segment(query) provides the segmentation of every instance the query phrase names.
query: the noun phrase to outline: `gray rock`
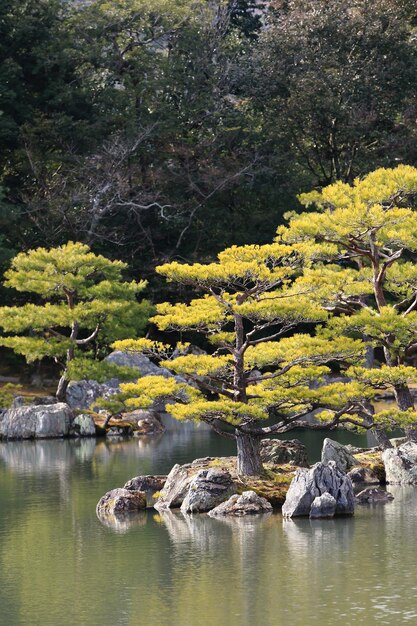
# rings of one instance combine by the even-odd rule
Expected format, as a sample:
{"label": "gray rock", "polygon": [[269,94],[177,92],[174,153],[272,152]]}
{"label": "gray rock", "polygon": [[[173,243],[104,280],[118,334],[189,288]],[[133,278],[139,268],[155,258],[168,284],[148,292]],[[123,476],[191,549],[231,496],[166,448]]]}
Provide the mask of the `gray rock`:
{"label": "gray rock", "polygon": [[103,360],[118,366],[126,366],[138,370],[138,376],[161,375],[168,378],[174,376],[170,371],[155,364],[146,356],[144,354],[132,352],[114,351]]}
{"label": "gray rock", "polygon": [[96,508],[96,512],[99,517],[110,515],[123,515],[137,512],[146,508],[146,496],[144,492],[140,491],[131,491],[124,489],[113,489],[105,494],[99,501]]}
{"label": "gray rock", "polygon": [[272,506],[266,499],[258,495],[253,491],[246,491],[239,495],[233,495],[226,501],[222,503],[215,508],[209,511],[208,515],[212,517],[223,516],[243,516],[264,513],[272,513]]}
{"label": "gray rock", "polygon": [[394,496],[390,493],[382,489],[376,488],[368,487],[356,495],[355,501],[359,504],[372,504],[379,503],[384,504],[393,500]]}
{"label": "gray rock", "polygon": [[353,484],[356,485],[364,484],[373,485],[380,484],[380,480],[376,474],[370,468],[364,467],[355,467],[346,474],[349,476]]}
{"label": "gray rock", "polygon": [[[120,379],[114,378],[102,383],[92,380],[83,380],[70,383],[67,390],[66,399],[70,407],[82,409],[94,408],[94,402],[100,397],[107,398],[120,391]],[[173,377],[180,382],[185,382],[183,378],[179,376],[174,376],[170,371],[155,364],[146,356],[142,354],[130,352],[114,351],[104,359],[113,364],[121,366],[127,366],[133,369],[137,369],[137,377],[158,375],[163,376],[168,378]],[[153,408],[157,411],[163,411],[167,403],[161,401],[155,403]]]}
{"label": "gray rock", "polygon": [[85,414],[80,414],[74,418],[73,423],[72,421],[70,432],[76,436],[83,437],[92,437],[96,435],[96,428],[94,420],[91,415]]}
{"label": "gray rock", "polygon": [[16,396],[13,401],[11,408],[17,408],[25,406],[38,405],[46,405],[55,404],[59,402],[55,396]]}
{"label": "gray rock", "polygon": [[135,477],[126,482],[123,488],[132,491],[150,491],[155,492],[160,491],[163,487],[166,481],[167,477],[166,475],[144,475]]}
{"label": "gray rock", "polygon": [[334,461],[329,461],[327,466],[322,463],[317,463],[309,470],[301,468],[297,470],[295,476],[290,485],[282,511],[284,517],[309,516],[312,504],[315,498],[324,494],[328,493],[336,499],[336,515],[352,515],[354,511],[354,497],[352,484],[350,478],[338,469]]}
{"label": "gray rock", "polygon": [[266,439],[262,439],[260,443],[260,452],[262,463],[285,464],[289,464],[301,467],[308,467],[307,452],[306,447],[298,439],[290,440]]}
{"label": "gray rock", "polygon": [[345,446],[336,441],[326,438],[325,437],[323,444],[321,456],[321,462],[326,465],[331,461],[334,461],[341,472],[346,472],[353,467],[358,464],[357,460],[355,459],[349,446]]}
{"label": "gray rock", "polygon": [[318,496],[313,500],[310,511],[309,516],[311,519],[326,518],[331,518],[335,515],[336,509],[336,500],[331,494],[326,492],[319,496]]}
{"label": "gray rock", "polygon": [[211,469],[207,470],[200,470],[189,485],[188,491],[181,506],[181,512],[188,514],[206,512],[214,508],[226,500],[236,492],[235,485],[228,471],[217,469]]}
{"label": "gray rock", "polygon": [[112,379],[103,383],[99,383],[93,380],[83,380],[75,382],[70,382],[66,394],[66,401],[71,408],[82,409],[94,408],[94,402],[100,397],[108,398],[109,397],[120,391],[118,379]]}
{"label": "gray rock", "polygon": [[390,484],[409,485],[417,485],[417,444],[413,442],[408,441],[397,448],[386,449],[383,453],[382,458],[385,466],[386,478],[386,482]]}
{"label": "gray rock", "polygon": [[0,419],[0,438],[9,439],[22,439],[55,438],[68,436],[70,431],[70,427],[73,416],[71,409],[64,403],[57,403],[51,405],[29,406],[9,409],[1,414]]}
{"label": "gray rock", "polygon": [[188,491],[189,486],[194,476],[187,471],[187,467],[176,464],[171,470],[162,489],[162,493],[155,505],[155,509],[161,509],[176,508],[180,507]]}

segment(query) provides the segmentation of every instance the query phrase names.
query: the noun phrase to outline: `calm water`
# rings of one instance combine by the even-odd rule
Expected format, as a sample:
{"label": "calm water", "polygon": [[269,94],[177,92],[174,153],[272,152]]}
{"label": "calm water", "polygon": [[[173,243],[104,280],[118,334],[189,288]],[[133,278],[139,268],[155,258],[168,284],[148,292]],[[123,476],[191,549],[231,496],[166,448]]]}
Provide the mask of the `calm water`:
{"label": "calm water", "polygon": [[[175,462],[186,462],[205,455],[233,453],[233,446],[208,432],[176,431],[155,440],[106,443],[87,440],[79,441],[21,442],[0,444],[0,626],[139,626],[272,626],[354,624],[417,624],[417,571],[415,542],[417,530],[417,491],[409,488],[391,488],[395,501],[383,507],[358,508],[354,518],[329,521],[284,521],[279,514],[255,519],[213,520],[204,515],[186,519],[179,513],[159,515],[152,511],[142,515],[129,527],[110,528],[102,525],[95,516],[95,504],[102,494],[137,474],[166,473]],[[314,461],[321,444],[311,432],[308,439]]]}

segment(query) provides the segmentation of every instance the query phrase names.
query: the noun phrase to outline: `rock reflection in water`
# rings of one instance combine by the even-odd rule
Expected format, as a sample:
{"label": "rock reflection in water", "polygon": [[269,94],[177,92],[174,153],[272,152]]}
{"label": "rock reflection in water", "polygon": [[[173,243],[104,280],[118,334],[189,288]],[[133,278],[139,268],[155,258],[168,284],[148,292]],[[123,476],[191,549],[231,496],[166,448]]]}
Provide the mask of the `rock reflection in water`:
{"label": "rock reflection in water", "polygon": [[108,514],[106,515],[97,513],[97,517],[101,523],[103,525],[109,528],[119,534],[124,534],[133,528],[140,526],[145,526],[147,522],[147,513],[143,511],[138,513],[114,515],[115,514]]}

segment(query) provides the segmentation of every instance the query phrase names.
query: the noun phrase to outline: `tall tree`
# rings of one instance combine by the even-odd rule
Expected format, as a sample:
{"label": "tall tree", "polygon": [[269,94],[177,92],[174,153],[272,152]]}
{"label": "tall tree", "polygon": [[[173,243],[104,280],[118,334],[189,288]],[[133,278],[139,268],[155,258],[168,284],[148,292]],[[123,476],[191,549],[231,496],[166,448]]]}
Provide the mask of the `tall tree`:
{"label": "tall tree", "polygon": [[376,388],[393,388],[398,408],[406,416],[409,412],[409,434],[413,439],[417,438],[414,422],[415,406],[409,383],[417,379],[417,370],[412,366],[417,348],[416,334],[417,324],[417,275],[415,263],[417,251],[417,229],[416,212],[408,206],[417,193],[417,168],[401,165],[394,169],[379,169],[361,179],[357,179],[352,186],[340,181],[320,191],[300,195],[300,201],[306,206],[314,205],[319,210],[291,216],[288,228],[284,226],[278,228],[278,240],[289,245],[301,246],[306,257],[308,266],[303,276],[296,280],[295,290],[310,291],[313,300],[335,314],[327,328],[327,336],[362,336],[377,352],[379,360],[371,369],[357,368],[350,369],[350,375]]}
{"label": "tall tree", "polygon": [[[271,433],[283,433],[300,427],[323,428],[341,423],[358,425],[361,421],[353,416],[354,408],[361,398],[369,394],[361,383],[327,383],[318,389],[314,384],[330,372],[325,363],[357,361],[363,357],[363,343],[355,339],[314,337],[307,334],[293,334],[300,324],[309,325],[324,321],[328,314],[307,296],[291,294],[287,285],[297,271],[299,255],[292,247],[278,244],[232,247],[220,253],[216,263],[187,265],[174,262],[158,267],[158,272],[177,284],[187,285],[203,292],[202,297],[186,302],[159,304],[153,321],[161,331],[191,332],[203,335],[213,347],[210,354],[187,354],[188,346],[183,344],[173,346],[148,339],[118,341],[113,345],[117,349],[144,352],[162,360],[162,364],[188,382],[160,376],[148,376],[122,386],[122,394],[110,403],[122,402],[129,407],[149,407],[156,398],[165,397],[175,401],[166,407],[175,418],[202,420],[221,434],[236,439],[238,458],[237,470],[240,474],[255,475],[263,471],[258,448],[260,439]],[[312,409],[328,406],[324,424],[309,422],[306,416]],[[273,425],[261,425],[270,418]]]}

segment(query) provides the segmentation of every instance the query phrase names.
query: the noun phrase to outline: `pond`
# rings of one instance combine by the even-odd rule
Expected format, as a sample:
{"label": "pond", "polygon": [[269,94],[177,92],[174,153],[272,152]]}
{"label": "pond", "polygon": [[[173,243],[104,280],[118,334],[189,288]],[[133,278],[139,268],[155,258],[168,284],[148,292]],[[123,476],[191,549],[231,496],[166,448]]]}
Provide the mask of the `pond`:
{"label": "pond", "polygon": [[[403,624],[417,622],[417,568],[415,550],[417,519],[417,492],[411,488],[390,488],[396,499],[390,504],[372,508],[358,507],[354,518],[325,521],[283,521],[279,513],[257,519],[219,520],[203,515],[185,519],[179,512],[160,515],[152,510],[136,518],[134,524],[110,528],[101,524],[95,514],[95,504],[106,491],[139,474],[166,473],[175,462],[184,463],[203,456],[233,454],[233,443],[207,431],[183,429],[169,432],[158,439],[111,442],[91,440],[0,443],[0,626],[218,626],[269,626],[351,624]],[[298,436],[308,443],[313,460],[317,460],[323,435],[309,432]],[[343,441],[353,436],[340,432],[336,437]],[[353,440],[358,445],[368,445],[365,437]]]}

